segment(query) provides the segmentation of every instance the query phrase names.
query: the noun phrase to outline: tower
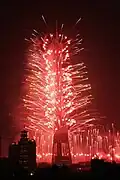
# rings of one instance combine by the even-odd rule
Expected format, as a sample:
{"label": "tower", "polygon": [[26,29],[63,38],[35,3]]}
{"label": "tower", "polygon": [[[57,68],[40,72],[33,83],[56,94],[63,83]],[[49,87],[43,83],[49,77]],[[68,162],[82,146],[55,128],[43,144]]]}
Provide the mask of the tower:
{"label": "tower", "polygon": [[52,161],[53,164],[59,164],[70,165],[72,162],[71,157],[69,144],[68,137],[68,129],[65,127],[64,127],[60,129],[55,132],[53,140],[53,146]]}
{"label": "tower", "polygon": [[26,130],[22,130],[24,131],[21,131],[21,137],[19,143],[18,141],[19,151],[19,163],[21,166],[22,167],[25,169],[32,170],[36,167],[36,144],[34,140],[30,140],[27,135],[27,131]]}
{"label": "tower", "polygon": [[9,147],[9,161],[12,169],[14,170],[18,167],[22,168],[26,170],[31,171],[35,169],[36,167],[36,142],[34,140],[30,140],[27,135],[27,131],[26,130],[22,130],[24,131],[21,131],[21,135],[20,139],[18,143],[12,143]]}

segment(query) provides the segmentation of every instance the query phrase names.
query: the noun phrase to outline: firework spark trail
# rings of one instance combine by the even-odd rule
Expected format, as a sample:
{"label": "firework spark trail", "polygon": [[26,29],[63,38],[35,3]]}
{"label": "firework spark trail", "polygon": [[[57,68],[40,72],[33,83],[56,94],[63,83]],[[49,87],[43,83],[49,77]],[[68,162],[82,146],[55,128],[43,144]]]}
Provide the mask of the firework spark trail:
{"label": "firework spark trail", "polygon": [[31,48],[29,49],[27,66],[26,69],[27,74],[26,79],[24,84],[27,88],[26,94],[23,100],[25,116],[24,117],[26,126],[35,131],[36,129],[41,130],[52,133],[56,130],[61,128],[62,126],[66,126],[70,127],[71,131],[74,130],[80,126],[85,124],[94,120],[89,113],[88,107],[90,103],[91,105],[92,96],[90,93],[91,86],[88,83],[86,68],[83,62],[75,64],[71,64],[71,56],[77,53],[81,50],[78,46],[81,42],[77,35],[75,40],[68,39],[67,37],[62,34],[49,34],[43,37],[35,36],[35,30],[34,33],[34,38],[31,38]]}
{"label": "firework spark trail", "polygon": [[[21,119],[21,128],[23,124],[29,131],[35,139],[37,144],[37,153],[41,159],[41,151],[44,155],[52,154],[52,148],[53,136],[56,130],[60,129],[64,126],[68,128],[71,133],[77,132],[80,129],[91,126],[94,120],[97,120],[97,116],[96,111],[91,111],[92,99],[91,91],[91,87],[88,81],[86,67],[83,62],[76,63],[72,61],[72,57],[80,52],[84,48],[80,48],[82,40],[78,33],[75,40],[70,39],[62,33],[48,34],[41,36],[35,29],[32,36],[28,41],[30,45],[27,58],[27,62],[25,64],[25,77],[22,96],[22,102],[19,108],[19,115]],[[60,32],[64,26],[62,24]],[[48,134],[51,136],[49,141]],[[75,23],[79,23],[80,19],[79,21]]]}
{"label": "firework spark trail", "polygon": [[[59,34],[58,32],[54,34],[49,34],[41,37],[35,29],[31,39],[27,42],[30,42],[30,46],[25,70],[26,74],[23,89],[24,99],[22,95],[22,102],[19,107],[19,115],[21,118],[21,123],[26,126],[32,134],[36,141],[37,147],[37,157],[41,160],[45,162],[51,162],[53,137],[55,131],[63,127],[64,126],[69,128],[70,132],[69,134],[68,132],[71,151],[72,158],[73,162],[87,161],[97,157],[112,160],[120,161],[120,133],[115,131],[114,125],[112,123],[112,130],[105,133],[103,127],[95,127],[93,122],[102,118],[92,107],[92,102],[91,87],[88,81],[87,73],[86,68],[83,62],[77,63],[72,62],[72,56],[80,52],[84,48],[78,48],[81,44],[82,39],[80,39],[78,33],[75,40],[69,39],[63,34]],[[75,25],[79,23],[80,19],[75,23]],[[42,17],[45,24],[46,24],[44,17]],[[63,24],[60,29],[63,30]]]}

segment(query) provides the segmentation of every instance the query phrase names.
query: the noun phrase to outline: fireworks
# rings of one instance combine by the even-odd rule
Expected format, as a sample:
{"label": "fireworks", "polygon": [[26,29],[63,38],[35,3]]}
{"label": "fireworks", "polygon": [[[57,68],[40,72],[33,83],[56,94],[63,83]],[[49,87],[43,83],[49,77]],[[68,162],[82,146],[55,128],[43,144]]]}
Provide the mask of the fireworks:
{"label": "fireworks", "polygon": [[73,162],[74,163],[90,161],[94,158],[104,159],[107,161],[113,161],[120,162],[120,132],[118,132],[115,128],[113,124],[112,123],[112,128],[108,129],[110,130],[105,129],[105,127],[97,125],[99,126],[95,127],[91,127],[84,131],[85,132],[80,132],[76,134],[72,134],[71,136],[72,140],[70,141],[71,143],[71,151]]}
{"label": "fireworks", "polygon": [[[94,122],[101,119],[100,115],[92,107],[92,102],[93,98],[91,94],[91,87],[88,82],[87,69],[83,62],[74,61],[74,56],[82,50],[81,46],[82,40],[78,33],[75,39],[69,38],[62,33],[63,25],[62,26],[60,32],[58,31],[54,34],[49,33],[41,36],[35,29],[29,41],[29,49],[27,55],[27,59],[25,63],[25,76],[22,89],[21,102],[18,108],[17,119],[19,115],[20,119],[21,127],[25,126],[29,131],[29,136],[36,140],[37,147],[36,149],[38,161],[51,162],[52,155],[53,139],[55,132],[63,127],[68,127],[65,129],[69,129],[69,141],[71,154],[73,163],[77,163],[81,161],[90,161],[92,158],[99,157],[99,159],[104,158],[111,161],[113,160],[120,161],[120,133],[115,131],[114,127],[112,126],[113,131],[109,130],[108,132],[104,131],[102,126],[96,127]],[[65,156],[65,146],[62,146],[62,151]],[[79,19],[75,25],[81,20]],[[44,21],[46,25],[46,22],[43,16]]]}
{"label": "fireworks", "polygon": [[42,36],[39,35],[35,29],[33,35],[30,39],[30,45],[28,53],[27,60],[25,67],[25,76],[22,100],[20,112],[21,122],[29,131],[36,140],[37,142],[37,153],[40,154],[39,152],[44,151],[43,153],[52,154],[52,140],[55,131],[63,127],[67,127],[71,133],[77,132],[86,127],[86,128],[92,125],[93,121],[97,120],[97,116],[96,112],[91,109],[92,102],[91,87],[88,81],[87,72],[86,67],[83,62],[75,63],[72,58],[82,50],[81,45],[82,40],[78,33],[75,40],[69,38],[62,33],[57,32],[54,34],[49,33]]}
{"label": "fireworks", "polygon": [[87,74],[85,65],[82,62],[77,64],[71,63],[71,56],[79,52],[81,49],[78,48],[78,44],[82,41],[77,36],[76,40],[69,39],[62,34],[49,34],[42,37],[36,36],[30,39],[32,43],[28,55],[28,60],[26,69],[27,75],[25,81],[25,85],[27,89],[26,94],[23,100],[24,102],[24,117],[25,121],[24,124],[31,129],[36,130],[36,129],[45,131],[53,133],[57,130],[64,126],[70,127],[71,131],[95,119],[89,113],[89,109],[88,107],[91,103],[92,97],[90,93],[91,86],[88,82]]}

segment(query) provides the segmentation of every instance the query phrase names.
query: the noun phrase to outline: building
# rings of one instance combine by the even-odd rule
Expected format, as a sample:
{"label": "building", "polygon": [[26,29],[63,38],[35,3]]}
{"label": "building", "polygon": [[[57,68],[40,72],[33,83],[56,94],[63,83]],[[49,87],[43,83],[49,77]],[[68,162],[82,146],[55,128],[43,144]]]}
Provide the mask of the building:
{"label": "building", "polygon": [[58,164],[71,165],[72,163],[70,150],[68,138],[68,129],[64,127],[59,130],[55,132],[57,133],[54,134],[53,144],[52,163],[54,164]]}
{"label": "building", "polygon": [[36,165],[36,144],[34,140],[30,140],[27,135],[27,131],[26,130],[22,130],[24,131],[21,131],[21,136],[19,141],[16,145],[16,143],[11,144],[9,148],[9,159],[10,163],[13,168],[17,167],[17,165],[20,167],[25,169],[26,170],[31,171],[35,169]]}
{"label": "building", "polygon": [[13,170],[18,167],[19,163],[19,148],[18,144],[14,143],[12,143],[9,147],[9,152],[8,156],[9,160],[10,168]]}
{"label": "building", "polygon": [[9,178],[10,173],[9,162],[7,157],[1,157],[0,160],[0,179],[7,179],[8,176]]}

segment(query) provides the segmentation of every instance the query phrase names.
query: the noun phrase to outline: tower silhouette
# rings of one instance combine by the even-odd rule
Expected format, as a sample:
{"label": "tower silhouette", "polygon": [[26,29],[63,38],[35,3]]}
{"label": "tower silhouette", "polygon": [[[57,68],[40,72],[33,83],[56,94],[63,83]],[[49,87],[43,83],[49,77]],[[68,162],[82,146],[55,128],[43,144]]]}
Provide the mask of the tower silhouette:
{"label": "tower silhouette", "polygon": [[70,165],[72,163],[70,150],[68,138],[68,129],[65,127],[64,127],[60,129],[55,132],[53,140],[53,146],[52,159],[52,163],[55,164],[59,164]]}

